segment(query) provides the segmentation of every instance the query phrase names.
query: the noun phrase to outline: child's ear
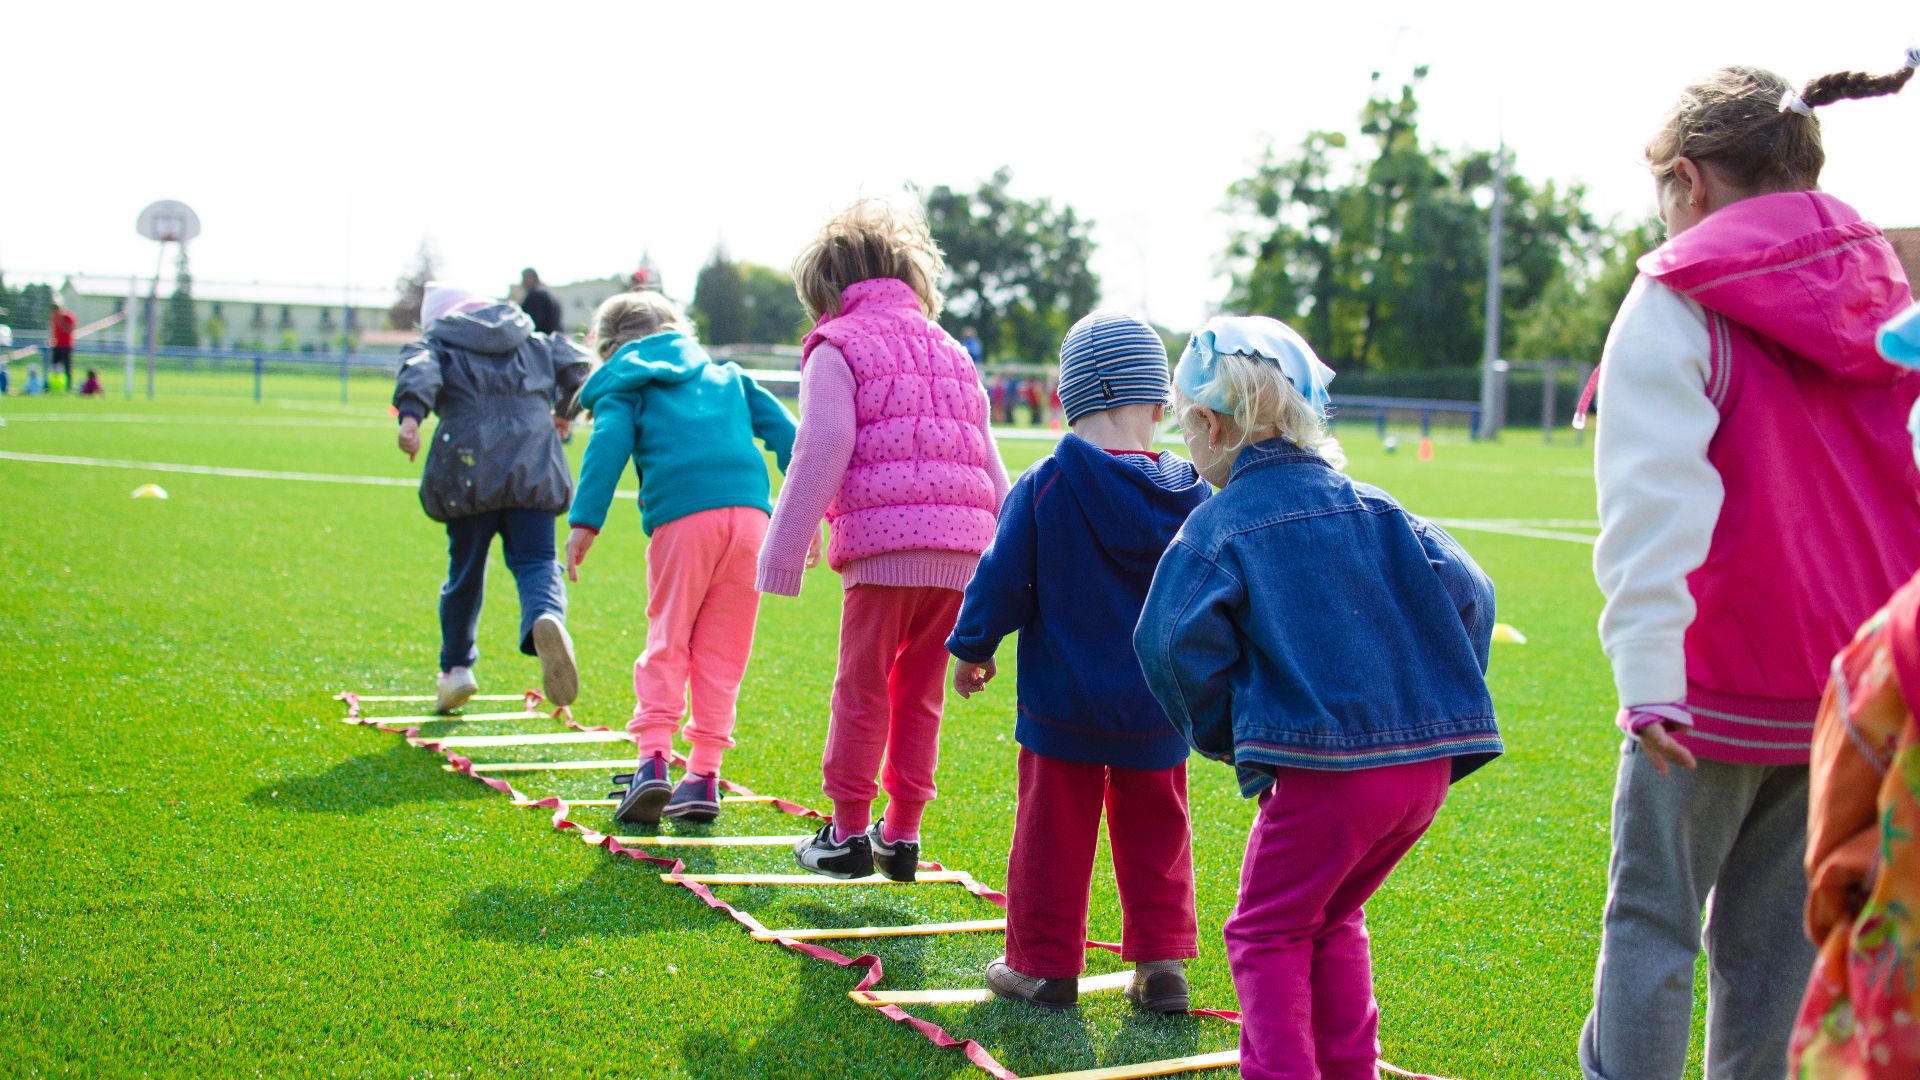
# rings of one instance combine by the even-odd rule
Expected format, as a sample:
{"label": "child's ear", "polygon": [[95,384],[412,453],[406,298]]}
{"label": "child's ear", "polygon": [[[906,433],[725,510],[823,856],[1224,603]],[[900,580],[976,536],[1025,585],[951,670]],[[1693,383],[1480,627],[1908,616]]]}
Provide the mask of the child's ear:
{"label": "child's ear", "polygon": [[1155,404],[1153,409],[1152,420],[1156,425],[1164,421],[1166,406],[1163,404]]}
{"label": "child's ear", "polygon": [[1219,413],[1210,408],[1206,409],[1208,440],[1210,446],[1217,446],[1221,439],[1223,431],[1223,416]]}

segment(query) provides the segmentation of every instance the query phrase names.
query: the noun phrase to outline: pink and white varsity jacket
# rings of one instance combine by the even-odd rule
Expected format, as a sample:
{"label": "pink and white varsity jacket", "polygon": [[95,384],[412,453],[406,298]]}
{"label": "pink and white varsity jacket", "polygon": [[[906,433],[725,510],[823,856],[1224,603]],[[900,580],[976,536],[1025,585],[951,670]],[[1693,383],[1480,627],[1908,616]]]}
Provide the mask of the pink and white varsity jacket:
{"label": "pink and white varsity jacket", "polygon": [[1623,707],[1686,701],[1695,726],[1678,737],[1699,757],[1750,764],[1804,763],[1831,659],[1861,623],[1920,566],[1920,489],[1904,419],[1920,390],[1920,377],[1881,361],[1872,343],[1875,328],[1911,303],[1906,275],[1879,229],[1829,194],[1797,191],[1754,197],[1727,206],[1647,255],[1605,343],[1599,386],[1604,410],[1595,447],[1600,529],[1593,565],[1606,601],[1599,628]]}

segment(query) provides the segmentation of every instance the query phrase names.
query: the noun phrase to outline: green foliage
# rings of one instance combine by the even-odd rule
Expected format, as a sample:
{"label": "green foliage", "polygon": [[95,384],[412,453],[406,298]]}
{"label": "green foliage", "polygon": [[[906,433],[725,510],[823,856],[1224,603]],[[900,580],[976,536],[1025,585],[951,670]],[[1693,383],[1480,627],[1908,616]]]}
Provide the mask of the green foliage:
{"label": "green foliage", "polygon": [[[1357,146],[1341,132],[1313,132],[1292,157],[1281,159],[1270,146],[1251,175],[1230,187],[1227,206],[1239,217],[1226,255],[1233,277],[1230,307],[1294,321],[1335,369],[1420,368],[1477,363],[1482,347],[1487,239],[1494,174],[1493,155],[1483,151],[1448,151],[1420,141],[1416,91],[1427,70],[1419,67],[1395,96],[1376,88],[1361,113]],[[1512,341],[1511,321],[1530,309],[1553,282],[1588,255],[1598,230],[1580,204],[1584,193],[1577,185],[1561,193],[1553,183],[1536,186],[1509,169],[1504,185],[1503,339]]]}
{"label": "green foliage", "polygon": [[10,289],[0,282],[0,322],[12,327],[17,337],[22,332],[44,334],[48,329],[54,295],[52,287],[42,283],[29,284],[18,289]]}
{"label": "green foliage", "polygon": [[968,325],[977,329],[986,357],[1045,363],[1055,358],[1060,340],[1073,321],[1095,306],[1100,282],[1088,265],[1095,247],[1090,235],[1091,222],[1080,218],[1070,206],[1055,207],[1050,199],[1022,200],[1009,193],[1012,171],[1003,166],[971,193],[940,185],[924,193],[929,228],[945,255],[949,274],[942,287],[948,302],[939,322],[956,337]]}
{"label": "green foliage", "polygon": [[802,339],[807,328],[806,312],[796,292],[792,277],[784,271],[752,263],[737,263],[743,285],[747,317],[746,341],[767,344],[796,344]]}
{"label": "green foliage", "polygon": [[1664,229],[1657,219],[1650,218],[1635,224],[1610,228],[1600,235],[1603,246],[1597,267],[1580,266],[1556,276],[1533,306],[1513,326],[1514,357],[1533,359],[1573,359],[1597,362],[1613,319],[1637,275],[1636,260],[1663,240]]}
{"label": "green foliage", "polygon": [[390,329],[409,330],[418,327],[421,314],[426,283],[434,279],[439,258],[430,240],[423,237],[419,244],[412,267],[396,281],[397,297],[388,312],[387,320]]}
{"label": "green foliage", "polygon": [[192,296],[188,255],[183,245],[177,257],[174,289],[167,302],[161,318],[161,344],[171,348],[196,348],[199,343],[199,327]]}
{"label": "green foliage", "polygon": [[716,245],[708,262],[697,274],[691,309],[703,342],[713,345],[725,345],[749,341],[749,318],[741,270],[728,256],[723,245]]}
{"label": "green foliage", "polygon": [[218,349],[223,347],[226,343],[227,326],[223,318],[219,314],[210,316],[205,322],[203,329],[204,336],[210,348]]}

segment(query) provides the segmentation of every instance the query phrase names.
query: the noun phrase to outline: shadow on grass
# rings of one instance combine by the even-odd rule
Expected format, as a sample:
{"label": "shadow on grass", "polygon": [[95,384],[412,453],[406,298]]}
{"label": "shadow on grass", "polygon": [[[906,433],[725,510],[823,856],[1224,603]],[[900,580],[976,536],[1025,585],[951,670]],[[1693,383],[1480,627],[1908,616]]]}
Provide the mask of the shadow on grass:
{"label": "shadow on grass", "polygon": [[[968,1008],[957,1022],[949,1014],[949,1033],[958,1038],[972,1038],[988,1048],[1004,1066],[1023,1075],[1130,1065],[1192,1055],[1201,1049],[1202,1024],[1221,1023],[1187,1015],[1163,1016],[1147,1013],[1128,1005],[1114,991],[1083,996],[1079,1009],[1054,1012],[998,998]],[[1111,1024],[1117,1015],[1117,1031]]]}
{"label": "shadow on grass", "polygon": [[471,801],[494,794],[486,787],[464,777],[453,776],[436,767],[438,759],[403,744],[379,753],[367,754],[338,763],[323,772],[309,776],[288,777],[265,784],[248,795],[245,801],[257,808],[309,813],[357,815],[395,806],[433,802]]}
{"label": "shadow on grass", "polygon": [[[556,891],[513,885],[492,885],[476,893],[451,911],[445,921],[453,931],[469,937],[533,946],[564,945],[577,940],[641,936],[665,930],[681,930],[719,917],[693,894],[659,883],[660,867],[624,857],[606,857],[580,882]],[[687,859],[688,872],[705,872],[707,860]]]}

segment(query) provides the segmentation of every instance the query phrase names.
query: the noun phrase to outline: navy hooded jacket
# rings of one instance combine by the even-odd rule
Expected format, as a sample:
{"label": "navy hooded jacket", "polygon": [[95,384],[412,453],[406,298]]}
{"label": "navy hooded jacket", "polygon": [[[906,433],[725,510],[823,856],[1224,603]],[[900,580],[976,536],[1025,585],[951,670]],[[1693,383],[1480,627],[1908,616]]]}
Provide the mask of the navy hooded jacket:
{"label": "navy hooded jacket", "polygon": [[1189,463],[1173,455],[1112,454],[1068,433],[1051,456],[1035,464],[1014,483],[1002,507],[996,534],[969,585],[947,649],[968,663],[985,663],[1006,635],[1019,631],[1016,739],[1031,751],[1056,759],[1148,770],[1169,768],[1184,762],[1189,748],[1148,688],[1131,640],[1158,562],[1189,514],[1209,496],[1210,488]]}

